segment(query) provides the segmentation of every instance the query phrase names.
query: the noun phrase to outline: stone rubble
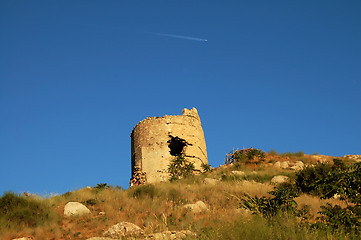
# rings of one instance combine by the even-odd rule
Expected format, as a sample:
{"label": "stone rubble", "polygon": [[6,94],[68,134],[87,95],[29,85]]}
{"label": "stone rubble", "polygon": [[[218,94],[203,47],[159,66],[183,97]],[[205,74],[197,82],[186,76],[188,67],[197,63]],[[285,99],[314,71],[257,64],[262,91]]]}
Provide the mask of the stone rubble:
{"label": "stone rubble", "polygon": [[357,162],[361,162],[361,155],[358,155],[354,154],[352,155],[345,155],[343,158],[351,159],[356,161]]}
{"label": "stone rubble", "polygon": [[298,171],[303,169],[304,167],[304,163],[301,161],[296,161],[294,165],[295,166],[289,167],[293,170]]}
{"label": "stone rubble", "polygon": [[202,201],[197,201],[196,203],[192,204],[188,204],[184,205],[184,208],[189,210],[194,213],[199,213],[204,212],[209,210],[208,206]]}
{"label": "stone rubble", "polygon": [[144,234],[143,230],[138,226],[132,223],[128,222],[121,222],[119,223],[114,225],[104,232],[103,235],[105,237],[115,238],[117,239],[125,237],[130,237],[139,236]]}

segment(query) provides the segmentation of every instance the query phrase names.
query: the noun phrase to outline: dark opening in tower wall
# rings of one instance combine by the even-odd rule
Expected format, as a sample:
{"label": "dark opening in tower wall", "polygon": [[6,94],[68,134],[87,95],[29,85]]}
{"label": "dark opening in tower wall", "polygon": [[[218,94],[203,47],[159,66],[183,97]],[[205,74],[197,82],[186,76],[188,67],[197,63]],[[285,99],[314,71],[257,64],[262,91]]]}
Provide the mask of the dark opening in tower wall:
{"label": "dark opening in tower wall", "polygon": [[170,140],[167,141],[168,145],[168,146],[170,149],[170,154],[173,156],[178,156],[182,154],[185,146],[189,145],[188,144],[185,140],[178,137],[174,137],[170,135],[169,134]]}

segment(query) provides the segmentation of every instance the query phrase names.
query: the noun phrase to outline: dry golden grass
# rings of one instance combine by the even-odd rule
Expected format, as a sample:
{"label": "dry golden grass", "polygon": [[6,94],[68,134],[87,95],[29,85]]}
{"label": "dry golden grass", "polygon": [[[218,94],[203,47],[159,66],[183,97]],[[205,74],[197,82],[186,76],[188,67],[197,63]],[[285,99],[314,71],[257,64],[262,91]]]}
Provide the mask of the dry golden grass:
{"label": "dry golden grass", "polygon": [[[298,226],[295,219],[289,219],[289,222],[285,222],[281,219],[278,226],[271,226],[264,220],[251,216],[244,211],[238,209],[240,205],[240,200],[245,193],[251,196],[271,196],[267,193],[273,189],[268,180],[273,176],[281,174],[291,176],[293,172],[259,166],[243,167],[247,181],[243,178],[231,178],[233,167],[220,168],[206,175],[199,175],[194,177],[173,182],[162,183],[155,186],[150,185],[134,187],[127,190],[119,190],[115,188],[95,189],[85,188],[72,192],[42,200],[50,204],[58,216],[58,218],[37,228],[7,229],[0,233],[0,239],[8,240],[18,237],[32,237],[36,239],[85,239],[97,236],[101,236],[103,232],[111,226],[122,221],[131,222],[143,228],[146,234],[168,230],[184,230],[188,229],[199,234],[199,239],[239,239],[239,235],[247,239],[335,239],[333,234],[321,233],[311,233],[303,229],[297,230]],[[68,218],[63,216],[64,206],[70,201],[83,202],[91,211],[93,215],[82,217],[74,217]],[[321,200],[317,197],[302,195],[296,199],[300,207],[308,204],[314,219],[322,204],[328,202],[340,204],[339,200]],[[188,203],[193,203],[199,200],[205,202],[209,207],[209,211],[196,214],[182,207]],[[205,177],[218,179],[225,178],[214,185],[209,185],[202,183]]]}
{"label": "dry golden grass", "polygon": [[321,210],[321,206],[326,204],[329,203],[332,205],[338,205],[342,207],[346,207],[347,205],[342,201],[338,199],[321,199],[318,197],[305,194],[304,194],[294,199],[298,205],[299,209],[304,208],[302,207],[308,206],[312,217],[312,220],[314,220],[318,217],[320,217],[319,211]]}

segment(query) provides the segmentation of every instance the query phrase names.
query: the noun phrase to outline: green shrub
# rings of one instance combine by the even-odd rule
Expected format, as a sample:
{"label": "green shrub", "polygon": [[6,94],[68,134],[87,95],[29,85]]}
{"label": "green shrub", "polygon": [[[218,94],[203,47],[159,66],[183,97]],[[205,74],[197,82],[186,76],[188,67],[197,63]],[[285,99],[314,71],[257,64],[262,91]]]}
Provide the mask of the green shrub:
{"label": "green shrub", "polygon": [[93,188],[96,189],[98,191],[105,190],[103,189],[111,188],[109,187],[111,186],[106,183],[98,183],[100,184],[96,184],[98,185]]}
{"label": "green shrub", "polygon": [[295,185],[285,182],[277,185],[275,189],[269,193],[275,197],[269,198],[264,196],[260,198],[256,196],[251,198],[248,194],[245,198],[241,200],[241,207],[245,208],[251,211],[255,214],[259,214],[268,219],[272,218],[281,212],[286,212],[290,213],[297,214],[297,204],[294,199],[294,198],[298,196],[298,191]]}
{"label": "green shrub", "polygon": [[318,164],[315,166],[309,166],[296,173],[296,185],[300,191],[314,195],[318,195],[322,194],[322,190],[318,184],[316,183],[321,179],[325,179],[332,169],[332,165],[330,164]]}
{"label": "green shrub", "polygon": [[264,161],[265,159],[265,152],[259,149],[247,148],[249,149],[245,149],[232,151],[226,155],[226,159],[225,163],[228,164],[232,164],[232,163],[237,166],[236,167],[240,165],[241,164],[246,164],[253,163],[258,164]]}
{"label": "green shrub", "polygon": [[202,163],[201,165],[202,171],[202,173],[206,173],[211,171],[211,168],[209,164]]}
{"label": "green shrub", "polygon": [[194,164],[189,162],[185,160],[184,156],[180,155],[178,155],[172,160],[168,168],[168,171],[170,175],[170,181],[179,180],[177,179],[188,177],[193,175],[195,168],[194,169]]}
{"label": "green shrub", "polygon": [[323,198],[331,198],[337,195],[342,200],[346,203],[347,207],[342,207],[338,205],[333,206],[329,204],[321,207],[322,209],[319,213],[321,214],[320,221],[313,225],[317,228],[330,228],[335,231],[340,229],[350,234],[355,234],[359,236],[361,233],[361,162],[347,167],[343,162],[337,159],[334,159],[334,165],[319,164],[312,168],[307,168],[297,173],[296,179],[296,183],[299,189],[304,192],[320,195]]}
{"label": "green shrub", "polygon": [[305,193],[309,193],[315,195],[319,195],[324,198],[332,198],[335,194],[340,195],[341,200],[350,201],[357,204],[361,204],[361,162],[350,166],[346,166],[338,161],[334,160],[336,164],[333,165],[329,164],[318,164],[313,167],[307,167],[300,171],[296,175],[296,185],[301,191]]}
{"label": "green shrub", "polygon": [[13,227],[19,229],[26,227],[35,227],[43,224],[55,218],[55,214],[50,207],[44,200],[36,199],[32,197],[23,197],[17,194],[10,192],[6,192],[0,199],[0,229],[4,227],[7,228]]}
{"label": "green shrub", "polygon": [[[323,215],[319,218],[325,225],[330,227],[334,230],[340,229],[345,230],[350,233],[357,233],[355,234],[361,233],[361,206],[359,205],[354,206],[350,206],[343,208],[338,205],[333,206],[330,204],[328,202],[326,206],[321,206],[322,210],[319,213]],[[318,226],[320,225],[315,225]]]}
{"label": "green shrub", "polygon": [[90,199],[89,199],[83,202],[83,204],[90,206],[93,206],[97,204],[98,202],[96,199],[92,198]]}

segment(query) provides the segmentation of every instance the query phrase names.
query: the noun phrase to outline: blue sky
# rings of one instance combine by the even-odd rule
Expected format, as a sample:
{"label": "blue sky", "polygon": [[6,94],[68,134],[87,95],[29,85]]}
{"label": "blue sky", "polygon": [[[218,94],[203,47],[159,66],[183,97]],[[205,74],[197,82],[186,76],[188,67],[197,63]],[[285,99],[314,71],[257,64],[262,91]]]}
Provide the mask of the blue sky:
{"label": "blue sky", "polygon": [[[268,150],[315,153],[337,156],[361,153],[361,2],[357,0],[341,1],[214,1],[208,0],[200,1],[49,1],[1,0],[0,8],[0,194],[8,190],[19,192],[26,191],[43,194],[62,193],[98,183],[106,183],[127,188],[130,177],[130,133],[135,124],[149,116],[178,115],[183,108],[197,107],[202,121],[211,166],[215,167],[224,163],[225,154],[234,148],[253,147]],[[204,39],[208,42],[162,36],[151,33],[170,34]]]}

